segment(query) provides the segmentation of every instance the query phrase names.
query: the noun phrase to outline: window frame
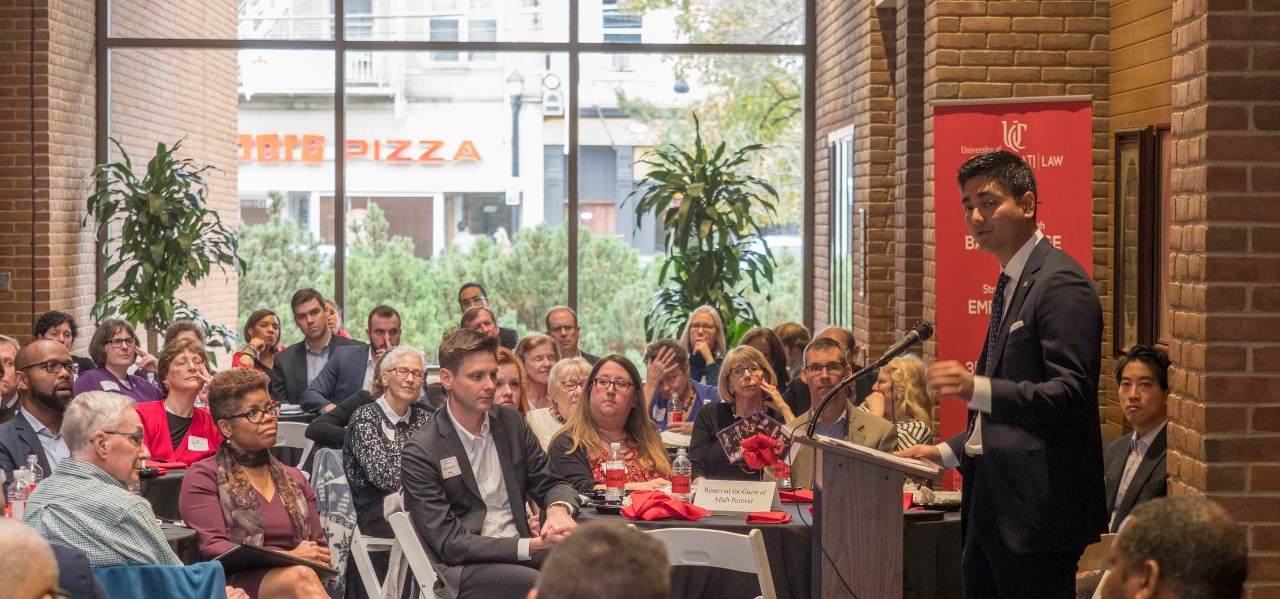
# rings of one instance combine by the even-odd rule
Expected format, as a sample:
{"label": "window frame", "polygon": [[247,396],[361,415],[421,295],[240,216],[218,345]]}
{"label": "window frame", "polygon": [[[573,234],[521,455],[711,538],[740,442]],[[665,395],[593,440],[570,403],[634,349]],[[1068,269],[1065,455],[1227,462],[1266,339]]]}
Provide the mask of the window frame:
{"label": "window frame", "polygon": [[1120,144],[1138,142],[1138,187],[1137,258],[1133,265],[1137,286],[1137,312],[1134,323],[1136,343],[1168,350],[1169,340],[1161,337],[1162,325],[1167,325],[1170,315],[1160,313],[1168,288],[1168,268],[1158,261],[1168,259],[1163,250],[1169,232],[1165,224],[1166,213],[1169,209],[1169,194],[1164,181],[1170,158],[1162,147],[1163,138],[1170,133],[1169,123],[1117,131],[1113,136],[1113,201],[1114,213],[1112,241],[1114,250],[1113,295],[1113,355],[1119,358],[1127,349],[1125,340],[1129,325],[1125,310],[1127,274],[1125,231],[1125,200],[1122,194],[1124,165],[1120,155]]}

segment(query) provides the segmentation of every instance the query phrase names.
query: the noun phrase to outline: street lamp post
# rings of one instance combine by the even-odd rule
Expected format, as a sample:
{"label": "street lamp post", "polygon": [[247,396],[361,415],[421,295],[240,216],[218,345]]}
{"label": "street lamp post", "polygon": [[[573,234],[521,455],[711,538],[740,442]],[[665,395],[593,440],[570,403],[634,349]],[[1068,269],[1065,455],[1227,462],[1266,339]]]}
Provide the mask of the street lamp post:
{"label": "street lamp post", "polygon": [[[511,161],[511,174],[513,186],[517,186],[515,193],[520,194],[518,189],[519,171],[519,122],[520,110],[523,102],[524,80],[518,69],[514,69],[506,80],[505,90],[512,108]],[[518,212],[520,208],[517,202],[513,205],[509,197],[507,204],[511,204],[510,233],[513,239],[518,225]]]}

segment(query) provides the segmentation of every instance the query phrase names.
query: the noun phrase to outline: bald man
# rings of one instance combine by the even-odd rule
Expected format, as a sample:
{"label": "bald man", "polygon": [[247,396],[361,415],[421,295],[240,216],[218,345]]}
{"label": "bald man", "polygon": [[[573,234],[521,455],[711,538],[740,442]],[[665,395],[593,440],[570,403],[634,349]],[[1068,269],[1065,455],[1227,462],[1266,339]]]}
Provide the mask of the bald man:
{"label": "bald man", "polygon": [[[831,326],[821,330],[814,339],[825,338],[837,341],[847,349],[847,363],[851,365],[853,371],[857,371],[861,361],[860,350],[851,331],[839,327]],[[784,399],[791,408],[794,414],[800,415],[812,409],[815,403],[821,401],[821,397],[811,397],[809,386],[800,382],[789,384],[783,395]],[[873,372],[853,383],[855,403],[861,403],[872,392],[871,388],[876,379],[876,373]]]}
{"label": "bald man", "polygon": [[66,347],[56,341],[37,340],[19,350],[15,362],[16,382],[21,398],[21,406],[11,421],[0,425],[0,466],[8,476],[15,469],[26,465],[28,455],[35,455],[45,477],[49,476],[61,461],[70,454],[61,432],[63,415],[73,396],[73,384],[76,367]]}
{"label": "bald man", "polygon": [[53,599],[59,587],[59,570],[53,551],[48,543],[30,527],[12,521],[0,519],[0,547],[5,548],[0,553],[0,588],[4,589],[4,596],[16,599]]}

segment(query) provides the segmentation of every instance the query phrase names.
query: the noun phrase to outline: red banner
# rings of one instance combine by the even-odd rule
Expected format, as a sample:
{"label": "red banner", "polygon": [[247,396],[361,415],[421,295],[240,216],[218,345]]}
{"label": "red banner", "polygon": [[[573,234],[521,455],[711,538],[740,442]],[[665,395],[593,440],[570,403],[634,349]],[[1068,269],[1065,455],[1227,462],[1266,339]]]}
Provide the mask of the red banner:
{"label": "red banner", "polygon": [[[956,175],[960,165],[977,155],[1002,149],[1020,155],[1034,169],[1037,185],[1037,218],[1042,232],[1092,274],[1092,221],[1093,201],[1091,100],[1075,98],[974,104],[934,104],[935,244],[937,359],[961,361],[974,371],[981,352],[990,319],[991,300],[1001,266],[994,255],[981,251],[967,232]],[[941,435],[943,440],[966,429],[967,418],[963,402],[943,399],[941,406]]]}

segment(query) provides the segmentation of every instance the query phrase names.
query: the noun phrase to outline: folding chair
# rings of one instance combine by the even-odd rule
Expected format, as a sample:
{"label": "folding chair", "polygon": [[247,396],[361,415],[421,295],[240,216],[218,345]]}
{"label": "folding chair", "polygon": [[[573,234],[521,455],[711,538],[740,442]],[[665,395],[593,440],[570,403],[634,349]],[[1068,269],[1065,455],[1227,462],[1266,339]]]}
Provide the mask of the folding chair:
{"label": "folding chair", "polygon": [[437,599],[434,589],[437,579],[437,575],[418,534],[407,512],[397,512],[387,518],[394,532],[395,542],[399,544],[402,552],[409,565],[420,591],[420,596],[426,599]]}
{"label": "folding chair", "polygon": [[724,568],[737,571],[757,574],[763,599],[776,599],[776,592],[762,534],[757,528],[745,535],[709,529],[679,528],[664,528],[645,531],[664,543],[671,566],[696,566]]}
{"label": "folding chair", "polygon": [[382,589],[384,582],[380,580],[369,556],[369,552],[390,552],[397,542],[393,539],[386,539],[371,537],[363,537],[357,527],[352,536],[349,558],[354,562],[368,596],[372,599],[380,599],[383,595]]}
{"label": "folding chair", "polygon": [[277,422],[277,438],[276,447],[286,447],[300,449],[301,455],[295,466],[301,468],[306,461],[314,445],[314,441],[306,438],[305,433],[308,424],[297,422]]}

